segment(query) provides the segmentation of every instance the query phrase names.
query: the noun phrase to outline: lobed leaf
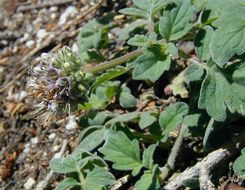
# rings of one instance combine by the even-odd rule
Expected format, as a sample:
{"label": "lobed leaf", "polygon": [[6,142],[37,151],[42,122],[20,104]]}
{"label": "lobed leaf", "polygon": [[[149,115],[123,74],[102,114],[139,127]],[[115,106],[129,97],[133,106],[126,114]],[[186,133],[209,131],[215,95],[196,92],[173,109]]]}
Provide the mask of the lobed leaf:
{"label": "lobed leaf", "polygon": [[119,170],[132,170],[132,173],[134,176],[138,174],[140,170],[143,166],[140,159],[140,153],[138,141],[135,139],[131,141],[128,138],[124,133],[120,131],[116,134],[112,135],[110,135],[106,141],[106,142],[103,147],[99,149],[100,152],[105,155],[104,159],[113,162],[113,168]]}
{"label": "lobed leaf", "polygon": [[187,34],[190,29],[192,28],[192,24],[190,24],[190,21],[193,15],[193,10],[191,5],[190,0],[177,0],[172,4],[168,5],[161,18],[160,17],[159,26],[159,30],[161,35],[169,41],[172,41],[177,40]]}
{"label": "lobed leaf", "polygon": [[167,107],[164,111],[160,113],[159,119],[159,123],[160,125],[164,130],[165,137],[167,136],[170,131],[174,130],[178,125],[182,123],[184,117],[188,112],[189,110],[188,105],[182,102],[178,102],[178,103],[173,104]]}
{"label": "lobed leaf", "polygon": [[81,183],[76,180],[72,178],[66,178],[66,179],[59,183],[55,189],[56,190],[68,190],[72,188],[77,186],[81,186]]}
{"label": "lobed leaf", "polygon": [[101,190],[103,187],[114,184],[115,183],[115,179],[114,177],[107,169],[99,167],[96,166],[95,168],[87,173],[86,180],[87,189],[90,190]]}
{"label": "lobed leaf", "polygon": [[236,54],[239,55],[243,54],[245,51],[244,47],[245,45],[245,19],[244,21],[245,13],[245,5],[244,3],[240,3],[235,1],[231,4],[234,5],[228,8],[230,9],[225,9],[223,13],[213,24],[214,26],[218,28],[214,33],[211,42],[211,52],[213,60],[221,67],[224,67],[232,56]]}
{"label": "lobed leaf", "polygon": [[159,47],[154,47],[150,48],[147,48],[144,52],[144,54],[138,57],[134,62],[135,67],[133,71],[133,79],[138,80],[144,80],[149,79],[150,81],[155,82],[165,71],[169,70],[171,62],[170,57],[164,54]]}

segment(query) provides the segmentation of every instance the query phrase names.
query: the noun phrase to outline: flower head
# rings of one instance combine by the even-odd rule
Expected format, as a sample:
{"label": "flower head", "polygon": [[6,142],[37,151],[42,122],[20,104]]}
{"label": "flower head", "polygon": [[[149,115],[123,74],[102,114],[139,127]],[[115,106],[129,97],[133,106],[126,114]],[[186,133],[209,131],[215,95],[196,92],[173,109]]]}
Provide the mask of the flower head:
{"label": "flower head", "polygon": [[30,77],[27,82],[27,86],[29,90],[29,94],[34,98],[37,104],[34,114],[40,114],[45,116],[45,121],[49,120],[55,115],[59,115],[65,112],[75,108],[79,101],[86,101],[87,97],[86,94],[90,85],[89,83],[89,79],[85,77],[80,77],[85,75],[82,70],[78,60],[71,50],[66,47],[59,52],[54,54],[50,54],[46,58],[42,59],[41,63],[30,70]]}

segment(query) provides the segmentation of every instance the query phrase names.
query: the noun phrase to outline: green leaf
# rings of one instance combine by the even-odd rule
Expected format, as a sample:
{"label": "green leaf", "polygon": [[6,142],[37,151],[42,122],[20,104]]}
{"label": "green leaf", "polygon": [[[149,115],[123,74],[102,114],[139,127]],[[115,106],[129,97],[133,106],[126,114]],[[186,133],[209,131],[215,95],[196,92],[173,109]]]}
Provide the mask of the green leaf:
{"label": "green leaf", "polygon": [[229,98],[226,100],[226,104],[231,113],[237,113],[243,116],[245,115],[245,93],[244,95],[245,87],[245,64],[244,62],[240,62],[230,66],[227,68],[228,76],[226,75],[230,80],[230,85],[231,85],[229,90],[230,94]]}
{"label": "green leaf", "polygon": [[196,64],[192,63],[194,64],[190,64],[185,71],[185,74],[184,75],[187,80],[192,81],[197,81],[201,80],[203,75],[204,75],[204,70],[200,65]]}
{"label": "green leaf", "polygon": [[222,74],[209,69],[203,82],[201,88],[198,104],[199,109],[206,109],[207,113],[217,121],[224,121],[226,118],[226,107],[225,102],[227,99],[229,95],[229,84],[227,80]]}
{"label": "green leaf", "polygon": [[148,170],[144,172],[144,173],[141,177],[139,181],[138,180],[136,184],[135,185],[135,189],[138,190],[160,190],[160,184],[158,180],[159,171],[157,167],[158,166],[153,166],[155,167],[151,170],[153,171]]}
{"label": "green leaf", "polygon": [[208,2],[208,0],[192,0],[192,2],[194,6],[198,11],[203,10],[205,9]]}
{"label": "green leaf", "polygon": [[131,141],[128,137],[121,131],[114,135],[110,135],[106,141],[106,142],[103,147],[99,149],[100,152],[105,155],[104,159],[113,162],[113,168],[119,170],[132,170],[132,173],[134,176],[138,174],[140,170],[143,166],[140,159],[140,153],[138,141],[135,139]]}
{"label": "green leaf", "polygon": [[80,142],[77,148],[80,149],[88,151],[92,151],[93,150],[97,147],[103,142],[106,130],[105,128],[100,128],[96,130],[89,134],[85,137],[81,139],[80,138]]}
{"label": "green leaf", "polygon": [[245,13],[245,5],[243,1],[239,1],[242,3],[237,2],[233,2],[231,8],[229,5],[229,9],[225,9],[223,13],[213,24],[214,26],[218,28],[214,33],[211,42],[211,52],[213,60],[221,67],[224,67],[232,56],[236,54],[240,55],[244,53],[245,51],[244,47],[245,45],[245,19],[244,21]]}
{"label": "green leaf", "polygon": [[169,106],[162,112],[161,113],[159,117],[159,122],[160,126],[164,129],[164,134],[167,135],[168,135],[169,132],[175,129],[178,125],[182,123],[183,119],[183,118],[188,112],[188,105],[182,102],[178,102],[178,103],[173,104]]}
{"label": "green leaf", "polygon": [[233,168],[234,172],[241,176],[245,176],[245,148],[242,149],[242,154],[236,159],[233,165]]}
{"label": "green leaf", "polygon": [[67,157],[60,159],[62,158],[54,158],[50,161],[49,165],[52,170],[56,173],[67,173],[76,172],[77,170],[77,163],[75,159],[72,155],[70,155],[66,156]]}
{"label": "green leaf", "polygon": [[120,105],[124,108],[130,108],[135,107],[137,102],[135,97],[131,94],[131,90],[130,89],[126,87],[122,87],[121,90],[121,94],[120,92],[119,99]]}
{"label": "green leaf", "polygon": [[193,14],[193,10],[191,5],[190,0],[176,0],[174,4],[169,5],[164,12],[162,17],[160,17],[159,26],[159,30],[161,35],[169,41],[172,41],[177,40],[184,36],[192,28],[192,24],[189,23],[192,18]]}
{"label": "green leaf", "polygon": [[151,145],[146,149],[144,150],[143,155],[143,161],[142,161],[145,168],[150,169],[152,169],[154,160],[153,159],[153,155],[156,148],[156,145],[153,144]]}
{"label": "green leaf", "polygon": [[143,10],[148,10],[150,5],[148,0],[132,0],[134,4],[134,5]]}
{"label": "green leaf", "polygon": [[107,81],[96,88],[95,93],[94,95],[94,93],[90,95],[89,100],[86,104],[85,102],[85,106],[81,108],[89,109],[93,108],[94,109],[104,109],[107,105],[117,93],[118,89],[118,87],[120,83],[119,81],[115,81],[111,82],[112,81]]}
{"label": "green leaf", "polygon": [[171,62],[170,57],[164,54],[159,47],[151,47],[153,48],[149,48],[144,51],[144,54],[137,58],[134,62],[135,67],[133,71],[133,79],[138,80],[144,80],[148,79],[153,82],[155,82],[164,72],[165,71],[169,70]]}
{"label": "green leaf", "polygon": [[142,47],[147,46],[147,45],[149,41],[148,37],[145,35],[139,35],[137,34],[135,35],[131,38],[129,39],[127,43],[130,45],[135,46]]}
{"label": "green leaf", "polygon": [[124,41],[128,39],[129,37],[130,39],[130,34],[134,32],[133,31],[139,28],[141,28],[145,27],[145,26],[148,22],[147,20],[143,19],[136,19],[138,20],[131,22],[133,23],[130,23],[123,28],[121,30],[120,28],[118,32],[119,36],[118,35],[119,39],[119,40]]}
{"label": "green leaf", "polygon": [[95,81],[92,85],[91,90],[92,92],[95,89],[101,84],[117,77],[129,71],[129,68],[124,67],[120,66],[116,66],[118,67],[115,67],[111,69],[109,69],[104,73],[97,77]]}
{"label": "green leaf", "polygon": [[186,115],[184,118],[183,123],[187,126],[189,127],[198,126],[199,121],[201,116],[201,114],[189,114],[191,115]]}
{"label": "green leaf", "polygon": [[146,17],[146,12],[140,9],[132,7],[133,8],[126,8],[122,9],[119,11],[120,13],[129,15],[142,17]]}
{"label": "green leaf", "polygon": [[108,28],[109,27],[101,25],[98,20],[94,19],[86,24],[82,27],[79,36],[79,52],[82,53],[93,47],[98,48],[100,48],[106,46],[108,43]]}
{"label": "green leaf", "polygon": [[205,61],[209,60],[211,56],[210,49],[210,45],[212,36],[214,32],[213,28],[209,26],[206,26],[199,30],[194,40],[195,49],[198,57],[200,60]]}
{"label": "green leaf", "polygon": [[156,120],[157,119],[153,116],[152,116],[150,112],[143,112],[140,116],[139,127],[142,129],[146,129],[144,128],[148,127],[153,124]]}
{"label": "green leaf", "polygon": [[86,181],[87,189],[90,190],[102,190],[102,188],[115,183],[115,179],[113,175],[108,171],[107,170],[107,169],[99,167],[96,166],[93,170],[88,172],[86,177]]}
{"label": "green leaf", "polygon": [[112,119],[105,123],[107,124],[104,125],[111,125],[117,123],[121,123],[130,121],[138,118],[140,114],[139,112],[131,112],[129,113],[123,114],[116,116]]}
{"label": "green leaf", "polygon": [[55,189],[56,190],[68,190],[76,186],[81,186],[81,184],[79,182],[72,178],[66,178],[66,179],[59,183]]}

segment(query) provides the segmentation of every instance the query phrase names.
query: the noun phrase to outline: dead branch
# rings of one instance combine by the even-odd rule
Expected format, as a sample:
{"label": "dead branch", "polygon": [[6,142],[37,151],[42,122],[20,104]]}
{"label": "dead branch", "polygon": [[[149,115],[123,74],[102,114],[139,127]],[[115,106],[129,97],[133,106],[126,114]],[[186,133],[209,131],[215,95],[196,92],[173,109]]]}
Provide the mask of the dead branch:
{"label": "dead branch", "polygon": [[199,162],[194,166],[185,170],[185,171],[180,174],[175,178],[170,181],[165,185],[163,189],[166,190],[180,189],[183,185],[183,181],[187,179],[195,177],[199,177],[200,184],[200,188],[201,190],[212,189],[214,186],[211,181],[210,178],[211,172],[222,162],[227,160],[231,157],[239,152],[245,145],[245,133],[241,133],[240,135],[234,137],[230,142],[226,143],[223,147],[208,154],[203,160]]}

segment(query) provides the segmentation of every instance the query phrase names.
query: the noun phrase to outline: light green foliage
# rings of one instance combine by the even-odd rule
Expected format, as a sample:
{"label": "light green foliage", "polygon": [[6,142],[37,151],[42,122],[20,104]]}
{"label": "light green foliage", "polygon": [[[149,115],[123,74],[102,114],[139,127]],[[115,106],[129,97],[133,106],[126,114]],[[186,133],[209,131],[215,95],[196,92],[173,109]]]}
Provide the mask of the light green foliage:
{"label": "light green foliage", "polygon": [[138,28],[144,28],[145,26],[148,22],[147,20],[143,19],[136,19],[138,20],[134,21],[126,26],[126,27],[119,30],[120,35],[119,36],[119,40],[126,40],[130,38],[130,34],[135,30]]}
{"label": "light green foliage", "polygon": [[140,159],[140,153],[138,141],[135,139],[131,141],[123,132],[118,132],[118,133],[114,135],[110,135],[106,141],[106,142],[103,147],[98,150],[105,155],[104,159],[113,162],[113,168],[119,170],[132,170],[132,173],[134,176],[138,174],[140,170],[143,166]]}
{"label": "light green foliage", "polygon": [[[103,159],[88,152],[82,150],[77,150],[76,152],[63,158],[55,158],[50,161],[50,167],[54,172],[59,173],[69,174],[70,173],[77,173],[79,177],[79,180],[78,180],[71,178],[67,178],[62,182],[58,185],[56,189],[61,190],[65,190],[70,189],[74,187],[80,186],[82,190],[101,190],[102,188],[115,182],[115,179],[113,175],[109,173],[107,169],[106,168],[107,166]],[[92,188],[92,184],[94,185]]]}
{"label": "light green foliage", "polygon": [[185,71],[184,75],[187,80],[190,81],[196,81],[201,80],[203,75],[204,75],[204,70],[200,65],[196,64],[190,64]]}
{"label": "light green foliage", "polygon": [[196,36],[194,40],[195,47],[198,58],[203,61],[207,61],[209,60],[211,56],[210,49],[210,44],[212,36],[214,32],[214,31],[211,26],[206,26],[199,30],[199,31]]}
{"label": "light green foliage", "polygon": [[220,73],[216,72],[212,70],[208,70],[205,78],[202,84],[198,105],[199,109],[206,109],[208,114],[218,121],[224,121],[226,117],[226,108],[225,101],[228,97],[229,93],[228,90],[229,84],[225,77]]}
{"label": "light green foliage", "polygon": [[185,115],[188,113],[188,105],[182,102],[178,102],[169,106],[162,112],[161,113],[159,117],[159,123],[163,130],[164,140],[165,141],[167,136],[169,132],[173,130],[181,124]]}
{"label": "light green foliage", "polygon": [[88,128],[83,130],[81,135],[80,136],[80,141],[78,146],[77,149],[89,151],[91,151],[93,150],[100,145],[103,141],[105,137],[106,131],[106,129],[102,126],[91,126]]}
{"label": "light green foliage", "polygon": [[128,87],[124,86],[121,89],[121,91],[119,97],[119,101],[120,105],[124,108],[130,108],[135,107],[135,106],[137,102],[136,98],[131,94],[131,90]]}
{"label": "light green foliage", "polygon": [[148,19],[150,18],[151,19],[157,12],[158,11],[164,7],[170,2],[172,1],[168,0],[133,0],[133,2],[136,7],[129,8],[125,8],[121,10],[120,9],[120,13],[126,14],[134,16],[142,17]]}
{"label": "light green foliage", "polygon": [[171,61],[169,56],[165,55],[161,48],[162,47],[153,47],[145,50],[143,55],[139,56],[134,62],[135,67],[133,73],[133,79],[138,80],[144,80],[148,79],[153,82],[155,82],[165,71],[169,70]]}
{"label": "light green foliage", "polygon": [[230,6],[230,0],[229,3],[229,9],[228,7],[223,10],[221,16],[220,15],[216,21],[212,25],[218,28],[214,33],[211,42],[211,51],[213,60],[221,67],[224,67],[232,56],[236,54],[240,55],[244,53],[245,51],[244,47],[245,45],[245,19],[244,21],[245,13],[245,6],[244,1],[238,1],[238,3],[233,2]]}
{"label": "light green foliage", "polygon": [[96,88],[95,93],[92,93],[89,98],[89,101],[84,104],[86,105],[81,105],[81,109],[102,109],[106,107],[107,105],[117,93],[118,89],[119,83],[118,81],[110,82],[109,80],[109,82],[102,84]]}
{"label": "light green foliage", "polygon": [[97,87],[103,83],[104,83],[117,77],[127,72],[128,70],[129,72],[129,68],[127,68],[120,66],[116,66],[118,67],[115,67],[111,69],[110,69],[103,73],[99,76],[98,76],[92,85],[91,90],[92,92]]}
{"label": "light green foliage", "polygon": [[150,126],[152,124],[156,121],[156,117],[152,116],[153,115],[149,112],[144,112],[140,115],[139,126],[142,130],[143,129]]}
{"label": "light green foliage", "polygon": [[107,169],[95,166],[95,168],[91,171],[88,172],[86,178],[87,189],[90,190],[101,190],[103,187],[114,184],[115,183],[115,179],[113,175],[110,172],[109,173]]}
{"label": "light green foliage", "polygon": [[169,5],[164,12],[162,17],[160,18],[159,25],[159,29],[160,33],[163,37],[169,41],[172,41],[177,40],[185,35],[192,28],[192,24],[190,24],[190,21],[193,15],[193,10],[191,4],[189,0],[177,0],[173,2],[175,3],[170,5]]}
{"label": "light green foliage", "polygon": [[127,43],[129,44],[129,45],[142,47],[143,46],[147,46],[147,44],[149,41],[149,40],[146,35],[140,35],[136,34],[135,36],[129,39]]}
{"label": "light green foliage", "polygon": [[243,148],[241,152],[241,154],[235,161],[233,165],[233,168],[234,172],[241,176],[245,176],[245,148]]}
{"label": "light green foliage", "polygon": [[80,32],[79,37],[79,52],[82,53],[86,52],[89,49],[93,47],[98,49],[104,47],[106,47],[108,43],[108,27],[101,24],[98,20],[94,19],[83,26]]}
{"label": "light green foliage", "polygon": [[151,170],[152,168],[153,170],[153,155],[156,148],[156,145],[154,144],[152,145],[151,145],[146,149],[144,150],[143,155],[143,163],[144,167]]}
{"label": "light green foliage", "polygon": [[[111,188],[115,182],[115,177],[108,171],[114,171],[116,178],[132,173],[129,183],[137,190],[160,190],[160,185],[166,181],[161,181],[166,167],[160,168],[156,162],[160,160],[161,166],[165,160],[172,170],[179,150],[178,144],[170,151],[170,147],[174,138],[170,138],[170,133],[178,127],[182,127],[176,142],[180,144],[182,135],[193,145],[203,139],[203,149],[213,148],[231,137],[230,130],[227,126],[231,125],[245,115],[245,62],[244,58],[245,36],[245,0],[132,0],[133,6],[119,11],[133,17],[124,17],[123,22],[115,20],[110,24],[104,25],[100,20],[93,20],[83,26],[79,35],[80,60],[69,50],[63,51],[59,56],[56,63],[60,72],[66,74],[77,87],[82,87],[76,92],[84,95],[83,101],[72,102],[71,106],[76,105],[85,115],[79,122],[82,131],[79,136],[78,145],[73,153],[60,159],[55,158],[50,161],[50,167],[54,172],[66,174],[67,178],[57,186],[58,190],[72,189],[91,190],[106,190]],[[244,176],[245,148],[234,163],[233,168],[236,174]],[[199,189],[198,178],[189,178],[182,183],[187,187]],[[114,29],[110,32],[113,38],[108,39],[109,26]],[[168,86],[172,94],[164,93]],[[160,157],[162,150],[168,156]],[[118,36],[120,40],[114,41],[114,36]],[[109,59],[102,64],[97,63]],[[121,190],[126,187],[122,183]],[[92,62],[91,66],[85,65]],[[108,52],[104,48],[109,47]],[[107,165],[107,161],[112,164]]]}
{"label": "light green foliage", "polygon": [[245,75],[244,64],[243,62],[237,63],[227,68],[228,69],[221,70],[217,67],[211,62],[211,66],[208,70],[205,78],[202,84],[198,105],[200,109],[206,109],[208,114],[213,117],[217,121],[224,121],[226,118],[227,107],[232,113],[236,112],[244,116],[245,104],[245,97],[243,92],[242,94],[243,84],[242,82]]}
{"label": "light green foliage", "polygon": [[135,189],[138,190],[160,190],[160,184],[157,177],[159,173],[159,171],[157,167],[158,166],[154,166],[152,170],[146,170],[144,173],[141,177],[139,181],[138,180],[136,184],[135,185]]}
{"label": "light green foliage", "polygon": [[57,185],[56,190],[67,190],[77,186],[81,186],[81,184],[79,182],[72,178],[66,178],[66,179],[62,181],[62,182]]}

